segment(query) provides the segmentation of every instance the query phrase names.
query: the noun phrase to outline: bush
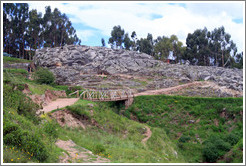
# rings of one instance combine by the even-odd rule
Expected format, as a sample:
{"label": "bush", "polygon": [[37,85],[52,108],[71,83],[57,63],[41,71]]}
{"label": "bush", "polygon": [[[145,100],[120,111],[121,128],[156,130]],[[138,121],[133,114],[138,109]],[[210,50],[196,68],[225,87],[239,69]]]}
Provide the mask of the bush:
{"label": "bush", "polygon": [[54,74],[46,68],[38,68],[38,69],[34,74],[34,79],[37,83],[42,84],[54,84],[55,78]]}
{"label": "bush", "polygon": [[207,162],[211,162],[209,163],[213,162],[217,162],[216,161],[219,156],[218,150],[217,150],[215,145],[212,143],[207,143],[205,147],[204,147],[202,152],[203,154],[204,160]]}
{"label": "bush", "polygon": [[184,143],[190,140],[190,137],[188,136],[183,135],[185,136],[181,136],[178,141],[182,143]]}
{"label": "bush", "polygon": [[[20,128],[16,128],[16,130],[12,130],[10,133],[10,130],[6,130],[10,128],[9,127],[5,127],[5,129],[4,133],[6,133],[3,138],[4,144],[8,145],[12,145],[14,146],[18,145],[27,152],[31,154],[33,154],[34,157],[40,161],[43,161],[48,158],[49,154],[44,144],[41,140],[39,136],[33,133],[26,130],[24,130]],[[7,125],[11,126],[10,124]]]}
{"label": "bush", "polygon": [[231,133],[227,135],[225,139],[225,141],[230,143],[232,146],[236,144],[237,144],[238,140],[239,142],[240,137],[238,135]]}
{"label": "bush", "polygon": [[105,152],[105,150],[104,146],[100,144],[97,144],[94,146],[94,150],[93,150],[95,154],[97,154]]}
{"label": "bush", "polygon": [[226,142],[218,136],[216,135],[211,135],[210,138],[203,143],[203,149],[202,151],[204,159],[207,162],[217,162],[215,161],[219,158],[218,157],[222,156],[227,152],[229,151],[231,147],[230,143]]}
{"label": "bush", "polygon": [[[38,104],[34,103],[31,99],[24,96],[20,99],[19,104],[17,110],[18,113],[21,114],[22,114],[29,118],[29,119],[32,118],[36,117],[36,111],[37,111],[39,107]],[[36,118],[35,120],[37,120]]]}
{"label": "bush", "polygon": [[49,123],[48,121],[44,123],[43,128],[46,133],[51,136],[55,138],[59,137],[58,136],[57,130],[56,129],[56,125],[54,123],[50,122]]}

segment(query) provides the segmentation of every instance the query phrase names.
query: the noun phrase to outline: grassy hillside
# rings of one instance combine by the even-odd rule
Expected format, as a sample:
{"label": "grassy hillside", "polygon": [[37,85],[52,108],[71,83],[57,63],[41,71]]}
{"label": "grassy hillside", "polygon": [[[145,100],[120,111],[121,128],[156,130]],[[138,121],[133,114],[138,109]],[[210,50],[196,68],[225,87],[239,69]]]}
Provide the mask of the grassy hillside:
{"label": "grassy hillside", "polygon": [[165,131],[169,138],[179,147],[179,151],[184,157],[187,162],[242,162],[242,148],[243,126],[243,98],[200,98],[169,96],[159,95],[157,96],[142,96],[134,99],[134,104],[128,109],[124,113],[125,116],[132,119],[137,119],[140,123],[145,123],[153,127],[159,128]]}
{"label": "grassy hillside", "polygon": [[[115,108],[110,107],[107,103],[96,103],[80,100],[74,105],[66,108],[81,118],[94,119],[98,126],[92,125],[88,125],[85,130],[78,128],[73,129],[68,127],[61,127],[56,121],[52,120],[49,113],[40,117],[35,115],[36,110],[40,108],[21,92],[23,88],[23,82],[33,86],[33,93],[43,93],[45,88],[52,89],[65,89],[66,87],[44,85],[40,85],[32,81],[26,79],[26,72],[22,70],[12,70],[4,71],[4,99],[3,108],[4,147],[3,151],[5,163],[26,162],[58,162],[63,150],[54,145],[57,139],[67,140],[71,139],[79,146],[86,148],[96,154],[109,158],[111,162],[120,163],[133,163],[138,162],[143,163],[154,162],[184,162],[182,155],[176,153],[178,148],[167,136],[164,130],[155,127],[151,127],[152,135],[145,145],[140,141],[145,137],[144,134],[146,130],[145,125],[128,119],[115,113]],[[90,108],[87,104],[92,103],[94,107]],[[94,112],[93,117],[90,113],[91,108]]]}
{"label": "grassy hillside", "polygon": [[[61,127],[56,121],[51,118],[52,112],[38,117],[35,113],[38,108],[38,106],[22,93],[23,85],[27,84],[33,94],[43,94],[46,89],[57,90],[65,90],[69,93],[72,91],[67,86],[49,85],[38,84],[34,81],[27,79],[27,71],[19,69],[13,69],[9,70],[4,70],[3,101],[3,154],[4,162],[9,163],[24,162],[57,162],[64,151],[56,146],[55,143],[58,139],[65,140],[71,140],[79,146],[90,150],[94,153],[110,159],[113,163],[172,163],[195,162],[242,162],[243,150],[242,152],[243,142],[242,138],[243,128],[242,116],[243,108],[243,98],[199,98],[168,96],[161,95],[157,96],[144,96],[135,98],[132,106],[128,109],[125,112],[121,102],[92,102],[81,100],[66,109],[85,121],[86,129],[79,128]],[[152,135],[145,145],[140,141],[145,137],[146,125],[151,129]],[[91,124],[92,119],[97,125]],[[88,106],[89,102],[93,107]],[[93,109],[93,115],[90,113]],[[75,89],[79,87],[72,87]]]}
{"label": "grassy hillside", "polygon": [[29,63],[32,61],[30,60],[23,59],[10,57],[3,56],[3,63],[10,63],[8,64],[17,63]]}

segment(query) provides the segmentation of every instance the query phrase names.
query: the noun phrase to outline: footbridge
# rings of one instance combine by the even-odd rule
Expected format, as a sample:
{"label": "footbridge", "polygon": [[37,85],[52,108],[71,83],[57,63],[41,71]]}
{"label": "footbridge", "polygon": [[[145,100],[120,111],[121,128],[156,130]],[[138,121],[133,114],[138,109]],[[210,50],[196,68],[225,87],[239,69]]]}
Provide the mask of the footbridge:
{"label": "footbridge", "polygon": [[77,98],[78,97],[85,100],[94,101],[99,101],[103,102],[112,101],[125,101],[125,106],[127,107],[131,105],[133,101],[134,96],[134,92],[130,89],[126,89],[108,90],[96,90],[86,89],[88,90],[83,90],[82,93],[79,90],[74,92],[68,95],[77,94]]}

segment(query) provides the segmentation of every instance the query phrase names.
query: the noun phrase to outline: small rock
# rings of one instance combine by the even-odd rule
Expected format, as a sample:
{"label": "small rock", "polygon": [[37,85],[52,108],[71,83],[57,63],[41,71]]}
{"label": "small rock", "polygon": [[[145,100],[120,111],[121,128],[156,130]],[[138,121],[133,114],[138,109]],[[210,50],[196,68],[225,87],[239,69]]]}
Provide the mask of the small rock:
{"label": "small rock", "polygon": [[179,82],[186,83],[190,82],[190,79],[186,77],[181,77],[179,80],[181,81]]}
{"label": "small rock", "polygon": [[187,122],[191,123],[195,123],[195,120],[190,120]]}
{"label": "small rock", "polygon": [[90,103],[86,105],[90,106],[88,107],[94,107],[94,105]]}

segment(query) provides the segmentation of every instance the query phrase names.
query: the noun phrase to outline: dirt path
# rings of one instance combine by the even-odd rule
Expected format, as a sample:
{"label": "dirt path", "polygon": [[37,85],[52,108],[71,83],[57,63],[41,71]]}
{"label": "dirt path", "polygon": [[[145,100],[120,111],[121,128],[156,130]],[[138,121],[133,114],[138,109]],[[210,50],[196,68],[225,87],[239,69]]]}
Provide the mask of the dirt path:
{"label": "dirt path", "polygon": [[142,138],[142,143],[145,144],[146,144],[147,140],[151,137],[152,133],[149,127],[145,126],[145,127],[147,130],[145,134],[143,135],[147,136],[143,139]]}
{"label": "dirt path", "polygon": [[63,155],[59,157],[60,161],[60,163],[77,163],[75,162],[82,163],[106,163],[110,162],[110,160],[106,158],[100,157],[102,156],[95,155],[90,151],[82,147],[78,146],[71,140],[66,141],[60,140],[59,139],[56,143],[56,144],[59,148],[63,149],[68,153],[63,153]]}
{"label": "dirt path", "polygon": [[54,101],[53,101],[47,105],[43,107],[44,108],[38,111],[44,111],[44,113],[46,113],[56,109],[59,108],[65,107],[73,104],[80,99],[78,98],[60,98],[58,99]]}
{"label": "dirt path", "polygon": [[200,82],[197,81],[193,82],[185,84],[172,87],[168,88],[161,89],[155,90],[150,90],[135,94],[134,93],[134,97],[137,96],[152,95],[168,94],[172,92],[180,90],[184,88],[189,88],[187,87],[193,86],[204,85],[208,83],[206,82]]}

